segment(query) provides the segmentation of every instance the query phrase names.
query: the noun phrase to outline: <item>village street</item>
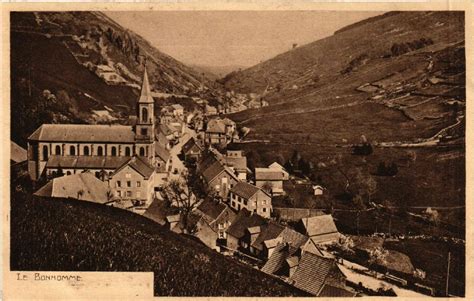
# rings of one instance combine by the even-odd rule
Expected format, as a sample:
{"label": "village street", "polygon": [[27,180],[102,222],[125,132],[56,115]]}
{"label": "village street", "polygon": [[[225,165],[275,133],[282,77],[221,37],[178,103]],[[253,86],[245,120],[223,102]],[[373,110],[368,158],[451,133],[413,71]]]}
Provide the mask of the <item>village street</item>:
{"label": "village street", "polygon": [[[180,176],[182,172],[186,170],[186,168],[183,163],[179,158],[178,156],[181,152],[183,146],[188,140],[192,138],[196,138],[196,134],[197,135],[195,131],[187,127],[185,127],[184,133],[177,144],[173,146],[170,150],[170,154],[171,158],[170,160],[171,164],[171,169],[172,171],[169,176],[170,179],[178,179]],[[177,173],[174,172],[176,169]]]}

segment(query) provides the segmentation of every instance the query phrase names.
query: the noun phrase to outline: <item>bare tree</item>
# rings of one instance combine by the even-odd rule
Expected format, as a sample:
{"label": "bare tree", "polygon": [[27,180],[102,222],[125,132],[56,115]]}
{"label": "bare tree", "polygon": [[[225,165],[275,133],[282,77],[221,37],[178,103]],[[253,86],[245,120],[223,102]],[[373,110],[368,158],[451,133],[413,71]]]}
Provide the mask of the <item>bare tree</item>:
{"label": "bare tree", "polygon": [[357,211],[356,216],[356,223],[357,233],[359,236],[360,232],[359,230],[360,228],[360,217],[361,211],[365,210],[366,209],[366,205],[361,195],[357,195],[353,198],[353,202],[355,207]]}
{"label": "bare tree", "polygon": [[189,219],[192,212],[198,203],[198,199],[192,191],[187,182],[183,179],[178,179],[174,180],[171,180],[167,185],[163,187],[162,193],[164,200],[168,202],[172,206],[177,207],[181,216],[183,224],[185,230],[189,232],[192,227],[189,224]]}
{"label": "bare tree", "polygon": [[268,181],[266,181],[262,186],[261,188],[263,188],[261,189],[268,193],[271,194],[272,192],[273,185]]}

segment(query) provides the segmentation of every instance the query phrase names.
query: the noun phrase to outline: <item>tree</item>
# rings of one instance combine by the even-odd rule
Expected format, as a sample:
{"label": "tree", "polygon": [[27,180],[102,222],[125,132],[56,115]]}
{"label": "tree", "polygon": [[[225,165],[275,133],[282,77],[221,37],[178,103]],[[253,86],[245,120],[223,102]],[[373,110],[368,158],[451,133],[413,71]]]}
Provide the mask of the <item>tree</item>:
{"label": "tree", "polygon": [[356,218],[356,223],[357,233],[359,236],[360,232],[360,217],[361,211],[365,210],[366,209],[366,205],[361,195],[357,194],[353,199],[353,203],[357,211]]}
{"label": "tree", "polygon": [[392,218],[395,212],[394,204],[392,201],[388,200],[384,200],[382,203],[382,204],[384,208],[389,214],[389,228],[388,233],[389,231],[389,236],[391,236],[391,228]]}
{"label": "tree", "polygon": [[261,188],[266,192],[271,195],[273,186],[271,183],[272,182],[266,181],[262,186]]}
{"label": "tree", "polygon": [[388,251],[386,250],[382,247],[377,247],[372,249],[368,252],[369,254],[369,258],[368,263],[369,261],[370,266],[372,266],[376,264],[383,266],[386,266],[386,259],[388,255]]}
{"label": "tree", "polygon": [[189,219],[193,210],[197,206],[198,202],[196,196],[188,185],[191,182],[186,182],[186,178],[174,179],[168,182],[168,184],[163,187],[162,195],[164,200],[172,206],[177,207],[182,219],[184,229],[190,233],[193,226],[189,224]]}
{"label": "tree", "polygon": [[114,196],[112,191],[109,189],[108,189],[106,193],[107,203],[108,201],[108,203],[112,201]]}

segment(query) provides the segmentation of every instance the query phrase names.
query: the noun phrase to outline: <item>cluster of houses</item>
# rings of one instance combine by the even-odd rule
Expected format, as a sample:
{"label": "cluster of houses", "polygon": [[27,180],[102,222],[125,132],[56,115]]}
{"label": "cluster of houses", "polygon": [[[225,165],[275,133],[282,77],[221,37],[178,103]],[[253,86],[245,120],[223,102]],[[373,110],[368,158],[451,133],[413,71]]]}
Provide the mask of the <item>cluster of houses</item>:
{"label": "cluster of houses", "polygon": [[[194,235],[210,248],[251,262],[264,272],[287,282],[297,288],[314,296],[355,296],[356,292],[347,285],[347,277],[341,270],[337,259],[325,250],[327,245],[337,243],[341,237],[331,215],[320,213],[310,217],[302,217],[292,227],[275,222],[271,199],[285,194],[283,183],[291,177],[283,166],[275,162],[266,167],[260,167],[250,170],[247,165],[247,158],[242,150],[229,147],[229,143],[238,141],[239,137],[235,122],[227,118],[218,117],[208,104],[202,112],[186,112],[182,105],[176,104],[163,107],[158,118],[154,117],[154,102],[145,69],[140,95],[137,105],[137,115],[132,125],[86,125],[42,124],[28,139],[28,149],[26,153],[17,145],[12,145],[12,160],[17,164],[27,159],[28,173],[33,181],[44,184],[34,194],[41,197],[71,198],[119,207],[141,214],[167,227],[174,232]],[[186,220],[192,227],[184,228],[183,217],[176,208],[162,206],[159,202],[162,188],[176,171],[173,167],[173,157],[171,150],[192,126],[198,133],[181,146],[181,154],[185,161],[192,166],[201,182],[214,197],[196,201],[196,205]],[[323,187],[313,187],[315,194],[323,194]]]}

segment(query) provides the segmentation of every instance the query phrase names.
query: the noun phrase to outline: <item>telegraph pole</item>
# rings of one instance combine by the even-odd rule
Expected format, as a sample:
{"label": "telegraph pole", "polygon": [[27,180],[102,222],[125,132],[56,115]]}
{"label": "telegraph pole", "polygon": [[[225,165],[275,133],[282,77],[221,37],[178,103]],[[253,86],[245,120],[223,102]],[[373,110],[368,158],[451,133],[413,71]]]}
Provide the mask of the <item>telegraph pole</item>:
{"label": "telegraph pole", "polygon": [[450,266],[450,261],[451,253],[452,252],[448,251],[448,259],[447,268],[446,285],[446,296],[450,295],[449,294],[448,290],[449,288],[449,282]]}

